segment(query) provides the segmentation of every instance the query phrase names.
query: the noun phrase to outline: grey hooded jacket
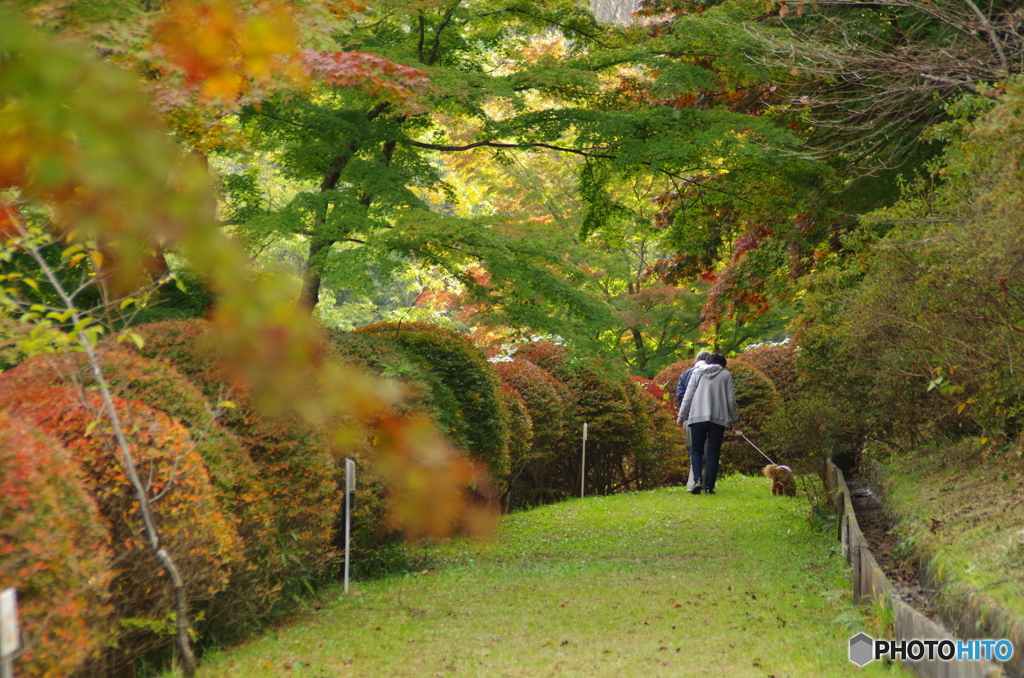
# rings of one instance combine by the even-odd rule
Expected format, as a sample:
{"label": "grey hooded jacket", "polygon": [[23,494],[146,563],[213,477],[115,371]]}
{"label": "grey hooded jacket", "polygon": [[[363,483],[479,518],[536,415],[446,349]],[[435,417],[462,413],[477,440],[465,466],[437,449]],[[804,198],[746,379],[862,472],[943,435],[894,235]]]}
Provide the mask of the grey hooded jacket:
{"label": "grey hooded jacket", "polygon": [[730,373],[719,365],[711,364],[695,370],[691,376],[677,414],[677,422],[691,424],[705,422],[711,422],[729,428],[739,425],[732,377]]}

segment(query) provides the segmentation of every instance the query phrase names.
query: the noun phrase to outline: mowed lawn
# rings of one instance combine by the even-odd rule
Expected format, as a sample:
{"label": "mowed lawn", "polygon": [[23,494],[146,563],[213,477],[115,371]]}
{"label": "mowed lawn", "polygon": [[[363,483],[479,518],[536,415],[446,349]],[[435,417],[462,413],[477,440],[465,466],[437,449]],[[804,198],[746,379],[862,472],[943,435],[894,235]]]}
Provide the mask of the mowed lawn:
{"label": "mowed lawn", "polygon": [[484,545],[460,543],[431,551],[426,571],[352,586],[351,595],[330,588],[314,610],[246,645],[204,657],[198,674],[205,677],[294,676],[579,676],[720,676],[761,678],[908,675],[873,662],[861,670],[847,660],[848,638],[866,626],[851,604],[848,577],[832,536],[813,529],[807,519],[809,508],[806,500],[769,496],[767,480],[730,477],[720,482],[716,496],[692,496],[680,488],[572,501],[508,516],[493,542]]}

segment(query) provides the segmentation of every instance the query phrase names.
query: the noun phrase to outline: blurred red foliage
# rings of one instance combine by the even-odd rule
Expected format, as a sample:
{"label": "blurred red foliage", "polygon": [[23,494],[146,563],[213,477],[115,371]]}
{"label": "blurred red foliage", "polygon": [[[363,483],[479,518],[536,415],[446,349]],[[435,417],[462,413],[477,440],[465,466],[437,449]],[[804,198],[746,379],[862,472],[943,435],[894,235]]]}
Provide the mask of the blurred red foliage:
{"label": "blurred red foliage", "polygon": [[168,361],[195,384],[212,405],[223,404],[219,423],[237,436],[255,467],[264,492],[262,500],[269,504],[276,525],[278,558],[289,563],[285,581],[288,588],[297,593],[309,583],[323,580],[337,563],[338,553],[332,546],[340,496],[337,485],[337,469],[326,433],[306,423],[295,413],[273,416],[265,413],[253,400],[247,389],[229,379],[229,373],[221,358],[213,325],[205,321],[193,319],[166,321],[133,328],[145,341],[140,353],[144,356]]}

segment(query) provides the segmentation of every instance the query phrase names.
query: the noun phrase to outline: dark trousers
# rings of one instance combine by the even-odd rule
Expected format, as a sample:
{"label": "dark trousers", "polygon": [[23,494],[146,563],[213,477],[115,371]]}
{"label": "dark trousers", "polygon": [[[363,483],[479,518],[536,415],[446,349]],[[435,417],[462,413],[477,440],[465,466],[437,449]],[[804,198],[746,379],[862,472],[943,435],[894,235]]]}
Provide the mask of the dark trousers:
{"label": "dark trousers", "polygon": [[694,479],[702,479],[702,484],[705,489],[714,489],[717,476],[720,452],[724,436],[725,427],[711,422],[700,422],[689,425],[690,437],[690,456]]}

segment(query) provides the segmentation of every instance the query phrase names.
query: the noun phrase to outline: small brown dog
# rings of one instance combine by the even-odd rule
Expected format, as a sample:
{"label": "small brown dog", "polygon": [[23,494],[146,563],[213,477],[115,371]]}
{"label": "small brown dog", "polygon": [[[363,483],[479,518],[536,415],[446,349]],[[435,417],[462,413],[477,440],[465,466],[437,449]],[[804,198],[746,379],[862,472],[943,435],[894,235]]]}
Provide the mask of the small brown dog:
{"label": "small brown dog", "polygon": [[795,479],[792,471],[788,466],[771,464],[764,467],[762,472],[764,476],[771,480],[771,495],[777,495],[796,496],[796,488]]}

